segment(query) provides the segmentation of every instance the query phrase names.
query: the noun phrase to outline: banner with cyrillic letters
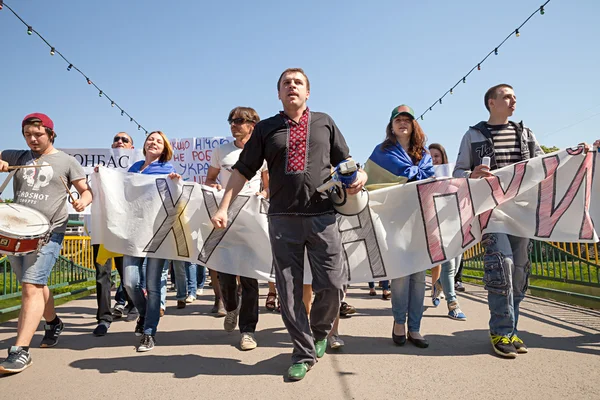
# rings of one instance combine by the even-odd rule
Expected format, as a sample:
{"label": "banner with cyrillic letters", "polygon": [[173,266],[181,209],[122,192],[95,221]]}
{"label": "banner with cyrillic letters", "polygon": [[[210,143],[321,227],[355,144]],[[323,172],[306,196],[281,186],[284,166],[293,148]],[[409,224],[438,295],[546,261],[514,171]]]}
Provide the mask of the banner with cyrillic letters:
{"label": "banner with cyrillic letters", "polygon": [[[234,140],[234,138],[216,137],[195,137],[180,139],[170,139],[173,152],[171,162],[184,181],[190,181],[204,183],[210,164],[213,150]],[[93,172],[94,166],[100,166],[125,172],[136,162],[145,159],[141,147],[132,149],[114,148],[60,149],[66,153],[73,156],[82,166],[89,183],[89,177]],[[71,187],[71,193],[76,200],[79,196],[75,189]],[[78,214],[69,203],[69,214]],[[90,207],[89,207],[81,214],[90,214]]]}
{"label": "banner with cyrillic letters", "polygon": [[[434,178],[377,190],[370,192],[370,207],[354,217],[338,217],[338,228],[341,233],[345,260],[351,282],[364,282],[398,277],[421,271],[455,257],[479,242],[484,232],[498,232],[542,240],[566,242],[598,242],[594,221],[600,221],[600,185],[595,177],[598,172],[600,158],[595,150],[584,154],[582,148],[573,148],[525,161],[494,171],[494,177],[484,179]],[[93,206],[93,243],[104,243],[107,249],[124,254],[182,260],[203,264],[218,271],[269,280],[273,278],[272,260],[267,225],[268,201],[254,195],[237,197],[231,204],[228,215],[229,223],[227,229],[214,229],[210,220],[218,208],[223,192],[196,183],[172,180],[166,176],[127,174],[104,168],[92,176],[96,190]]]}

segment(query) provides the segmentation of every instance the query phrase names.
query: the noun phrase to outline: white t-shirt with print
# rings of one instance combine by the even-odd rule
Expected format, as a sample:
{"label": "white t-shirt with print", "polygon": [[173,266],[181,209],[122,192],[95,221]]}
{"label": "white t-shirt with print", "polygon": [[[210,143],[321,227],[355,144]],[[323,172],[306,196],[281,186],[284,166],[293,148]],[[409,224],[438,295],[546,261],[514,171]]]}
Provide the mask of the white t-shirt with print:
{"label": "white t-shirt with print", "polygon": [[[215,168],[220,169],[219,177],[222,187],[225,188],[231,175],[233,165],[237,162],[242,151],[242,149],[237,147],[234,142],[230,142],[223,145],[213,151],[211,159],[210,166]],[[256,174],[251,180],[247,181],[240,193],[241,194],[253,194],[260,191],[261,187],[261,176],[263,171],[267,171],[267,165],[265,160],[262,166]]]}

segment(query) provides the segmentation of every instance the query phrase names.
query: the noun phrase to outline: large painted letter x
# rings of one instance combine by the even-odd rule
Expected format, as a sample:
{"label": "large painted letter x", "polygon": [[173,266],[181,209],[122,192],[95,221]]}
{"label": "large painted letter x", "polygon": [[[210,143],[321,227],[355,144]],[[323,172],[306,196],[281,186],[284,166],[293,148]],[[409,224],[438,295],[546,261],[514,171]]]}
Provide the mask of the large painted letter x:
{"label": "large painted letter x", "polygon": [[161,245],[168,234],[172,231],[174,235],[178,256],[183,257],[189,257],[189,250],[181,217],[190,199],[194,186],[192,185],[184,185],[182,193],[175,203],[168,187],[166,179],[160,178],[156,180],[156,185],[164,208],[167,214],[152,238],[143,250],[146,252],[155,253]]}
{"label": "large painted letter x", "polygon": [[[249,196],[238,195],[230,205],[227,215],[228,219],[228,226],[224,229],[213,229],[204,243],[199,255],[198,260],[203,263],[206,263],[218,245],[232,225],[240,212],[250,198]],[[205,205],[210,218],[212,218],[218,209],[218,206],[213,192],[208,190],[203,189],[202,191]]]}

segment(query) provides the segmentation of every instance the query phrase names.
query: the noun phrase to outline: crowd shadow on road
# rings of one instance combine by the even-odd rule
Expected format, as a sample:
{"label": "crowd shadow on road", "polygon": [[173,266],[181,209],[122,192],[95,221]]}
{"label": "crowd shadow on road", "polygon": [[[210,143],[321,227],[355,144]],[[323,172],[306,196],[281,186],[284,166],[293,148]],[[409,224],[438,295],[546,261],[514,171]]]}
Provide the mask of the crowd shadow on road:
{"label": "crowd shadow on road", "polygon": [[[239,345],[239,333],[228,333],[220,329],[189,329],[174,331],[163,331],[159,330],[156,335],[157,347],[172,346],[178,347],[187,346],[200,346],[229,345],[234,347]],[[106,335],[101,337],[92,336],[90,329],[82,330],[80,334],[72,334],[74,329],[66,328],[57,348],[79,351],[84,351],[89,349],[98,348],[131,347],[132,351],[139,345],[140,337],[135,336],[133,332],[135,324],[131,323],[131,332],[110,332]],[[291,348],[291,340],[284,327],[256,331],[256,338],[261,347],[276,348]],[[31,344],[36,345],[36,337]]]}
{"label": "crowd shadow on road", "polygon": [[195,354],[177,355],[157,355],[139,354],[134,356],[103,359],[83,359],[72,362],[69,367],[85,370],[96,370],[103,375],[123,371],[138,373],[171,373],[174,378],[183,379],[192,378],[200,375],[221,376],[278,375],[284,378],[283,374],[289,366],[289,354],[280,354],[271,358],[260,361],[255,364],[244,364],[241,360],[226,358],[207,357]]}
{"label": "crowd shadow on road", "polygon": [[[427,349],[420,349],[408,342],[403,346],[396,346],[393,342],[391,336],[391,325],[390,328],[390,337],[371,337],[343,336],[346,345],[337,353],[358,355],[363,354],[403,354],[413,356],[444,357],[451,356],[471,356],[488,354],[494,357],[489,337],[489,331],[484,329],[464,330],[454,332],[450,334],[441,335],[431,334],[424,337],[431,343]],[[530,332],[524,331],[518,333],[531,350],[542,349],[588,354],[600,355],[600,334],[591,334],[567,337],[549,337]]]}

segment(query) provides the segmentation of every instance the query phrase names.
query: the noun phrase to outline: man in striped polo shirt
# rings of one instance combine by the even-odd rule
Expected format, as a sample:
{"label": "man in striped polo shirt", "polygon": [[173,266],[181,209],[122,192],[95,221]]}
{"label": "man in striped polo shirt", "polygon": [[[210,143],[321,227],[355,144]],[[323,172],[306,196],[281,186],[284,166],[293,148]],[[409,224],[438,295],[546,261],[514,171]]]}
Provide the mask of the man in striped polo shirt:
{"label": "man in striped polo shirt", "polygon": [[[489,324],[491,341],[495,352],[503,357],[514,358],[520,353],[527,353],[528,349],[518,336],[517,326],[519,315],[519,306],[525,295],[528,285],[528,278],[530,273],[529,248],[529,239],[501,233],[489,233],[482,236],[482,244],[485,250],[484,261],[484,278],[485,288],[488,292],[488,304],[491,314]],[[485,106],[489,112],[489,119],[471,127],[464,136],[461,143],[453,175],[457,177],[464,177],[473,179],[493,176],[489,171],[500,168],[544,154],[531,130],[520,123],[509,121],[515,110],[516,98],[513,88],[505,83],[489,88],[484,97]],[[481,164],[484,157],[490,157],[490,167]]]}

